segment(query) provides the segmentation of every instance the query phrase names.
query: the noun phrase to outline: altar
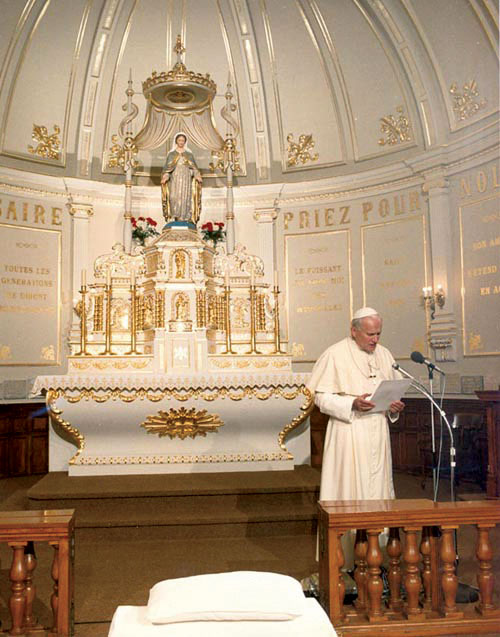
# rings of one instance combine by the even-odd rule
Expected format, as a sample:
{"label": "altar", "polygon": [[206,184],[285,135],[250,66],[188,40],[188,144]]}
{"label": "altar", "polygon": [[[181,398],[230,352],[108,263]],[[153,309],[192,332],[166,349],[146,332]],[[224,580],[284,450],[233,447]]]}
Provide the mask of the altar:
{"label": "altar", "polygon": [[206,375],[154,375],[147,377],[132,373],[128,375],[62,376],[38,377],[34,391],[46,393],[52,424],[49,436],[49,471],[68,471],[69,476],[151,473],[174,473],[232,471],[260,471],[293,469],[294,465],[308,463],[310,454],[309,433],[305,421],[313,404],[302,375],[289,373]]}
{"label": "altar", "polygon": [[[222,114],[229,126],[225,141],[213,126],[212,103],[217,88],[210,76],[188,71],[182,60],[184,50],[179,35],[176,46],[177,62],[168,73],[154,73],[142,84],[148,110],[143,127],[134,137],[130,125],[137,113],[131,79],[127,93],[126,115],[119,130],[124,142],[113,147],[115,165],[123,167],[125,178],[123,242],[115,242],[110,251],[97,257],[87,281],[87,269],[83,267],[69,338],[68,370],[66,375],[37,377],[32,395],[45,394],[51,421],[49,437],[49,470],[81,475],[290,469],[310,461],[310,438],[305,424],[314,404],[303,374],[292,373],[292,360],[281,337],[278,274],[265,277],[263,258],[248,253],[244,244],[235,242],[232,188],[232,173],[238,167],[230,81]],[[174,139],[161,175],[162,212],[166,223],[158,233],[155,221],[141,216],[142,232],[132,214],[134,169],[138,149],[155,148]],[[202,176],[188,142],[188,135],[201,147],[210,150],[220,158],[219,166],[227,175],[226,223],[216,222],[216,232],[201,224]]]}

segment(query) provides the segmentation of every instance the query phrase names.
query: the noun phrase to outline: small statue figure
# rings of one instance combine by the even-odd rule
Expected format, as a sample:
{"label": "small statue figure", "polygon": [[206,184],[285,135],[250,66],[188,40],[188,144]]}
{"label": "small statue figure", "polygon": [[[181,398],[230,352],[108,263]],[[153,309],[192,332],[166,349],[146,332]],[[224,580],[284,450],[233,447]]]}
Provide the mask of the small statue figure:
{"label": "small statue figure", "polygon": [[175,321],[186,321],[188,318],[188,302],[184,294],[181,293],[176,296],[175,302]]}
{"label": "small statue figure", "polygon": [[175,279],[185,279],[185,267],[186,265],[185,254],[182,250],[178,250],[174,253],[175,273]]}
{"label": "small statue figure", "polygon": [[166,221],[187,221],[196,224],[200,216],[201,210],[201,191],[202,177],[192,153],[187,146],[187,136],[183,133],[178,133],[174,139],[174,146],[168,154],[162,172],[161,182],[163,215]]}

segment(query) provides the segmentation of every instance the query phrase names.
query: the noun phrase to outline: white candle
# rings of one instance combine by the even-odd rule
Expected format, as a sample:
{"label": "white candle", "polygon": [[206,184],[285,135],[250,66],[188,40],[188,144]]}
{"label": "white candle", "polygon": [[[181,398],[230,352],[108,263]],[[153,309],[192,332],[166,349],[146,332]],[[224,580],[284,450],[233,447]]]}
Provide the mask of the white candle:
{"label": "white candle", "polygon": [[109,286],[111,285],[111,271],[109,268],[106,273],[106,285]]}
{"label": "white candle", "polygon": [[135,270],[132,270],[130,280],[131,286],[134,286],[136,282]]}
{"label": "white candle", "polygon": [[229,287],[230,285],[230,280],[229,273],[230,272],[226,271],[225,276],[225,283],[226,287]]}
{"label": "white candle", "polygon": [[274,287],[277,288],[278,288],[278,272],[276,269],[274,272]]}
{"label": "white candle", "polygon": [[82,269],[81,274],[81,286],[84,287],[86,286],[86,270],[84,269]]}
{"label": "white candle", "polygon": [[252,266],[251,272],[250,283],[251,287],[254,287],[255,285],[255,276],[254,269]]}

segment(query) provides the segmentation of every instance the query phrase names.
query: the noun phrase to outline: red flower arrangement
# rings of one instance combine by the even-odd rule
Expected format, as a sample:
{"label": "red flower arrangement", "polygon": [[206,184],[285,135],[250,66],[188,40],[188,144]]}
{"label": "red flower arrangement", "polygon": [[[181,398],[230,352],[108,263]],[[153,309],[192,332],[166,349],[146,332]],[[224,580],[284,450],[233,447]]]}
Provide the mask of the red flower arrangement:
{"label": "red flower arrangement", "polygon": [[140,245],[144,246],[147,238],[161,234],[156,230],[157,222],[149,217],[140,216],[139,218],[131,217],[132,231],[132,238]]}
{"label": "red flower arrangement", "polygon": [[224,240],[226,235],[225,231],[223,230],[224,226],[224,222],[209,222],[204,223],[201,227],[202,237],[205,241],[212,241],[215,249],[218,242]]}

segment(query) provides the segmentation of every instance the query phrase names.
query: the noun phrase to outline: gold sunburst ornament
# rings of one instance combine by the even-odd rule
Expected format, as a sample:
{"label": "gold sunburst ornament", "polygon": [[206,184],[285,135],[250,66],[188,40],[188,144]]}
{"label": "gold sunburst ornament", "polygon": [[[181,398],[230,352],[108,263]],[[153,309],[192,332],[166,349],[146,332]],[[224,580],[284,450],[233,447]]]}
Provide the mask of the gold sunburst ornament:
{"label": "gold sunburst ornament", "polygon": [[183,439],[190,437],[194,439],[197,435],[204,436],[209,432],[216,432],[224,423],[217,414],[210,414],[205,410],[197,410],[194,408],[187,409],[183,407],[179,409],[172,408],[168,412],[160,410],[156,415],[149,416],[145,422],[141,423],[141,427],[145,428],[148,433],[156,434],[160,437],[168,436],[172,439],[176,437]]}

